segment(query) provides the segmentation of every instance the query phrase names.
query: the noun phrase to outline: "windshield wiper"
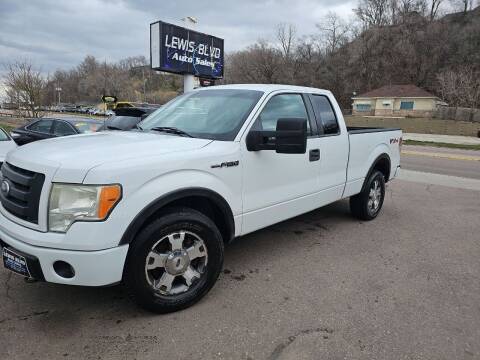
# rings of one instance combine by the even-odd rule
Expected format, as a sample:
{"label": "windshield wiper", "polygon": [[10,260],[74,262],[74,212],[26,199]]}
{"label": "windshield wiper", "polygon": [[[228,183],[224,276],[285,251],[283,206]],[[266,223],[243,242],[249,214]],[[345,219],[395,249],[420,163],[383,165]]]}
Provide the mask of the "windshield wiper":
{"label": "windshield wiper", "polygon": [[108,130],[124,130],[122,129],[121,128],[109,125],[106,126]]}
{"label": "windshield wiper", "polygon": [[186,132],[175,127],[165,127],[161,126],[163,127],[154,127],[150,129],[150,130],[168,133],[170,133],[182,136],[191,137],[193,138],[193,136]]}

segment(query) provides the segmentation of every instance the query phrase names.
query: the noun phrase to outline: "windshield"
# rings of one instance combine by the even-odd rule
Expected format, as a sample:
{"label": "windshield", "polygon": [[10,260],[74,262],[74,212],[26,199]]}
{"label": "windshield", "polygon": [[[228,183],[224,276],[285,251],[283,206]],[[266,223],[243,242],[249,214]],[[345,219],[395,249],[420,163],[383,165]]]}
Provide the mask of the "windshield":
{"label": "windshield", "polygon": [[107,129],[112,128],[124,130],[128,130],[134,128],[137,123],[141,120],[141,117],[131,116],[114,116],[112,117],[106,121],[106,125]]}
{"label": "windshield", "polygon": [[81,133],[91,133],[99,131],[100,129],[103,125],[102,123],[90,122],[74,122],[73,124],[77,130]]}
{"label": "windshield", "polygon": [[211,139],[232,141],[235,137],[247,117],[263,93],[259,91],[226,89],[213,89],[192,92],[178,97],[150,115],[143,121],[139,124],[142,130],[148,130],[159,127],[174,127],[195,137]]}
{"label": "windshield", "polygon": [[0,141],[9,141],[10,139],[9,137],[3,129],[0,129]]}

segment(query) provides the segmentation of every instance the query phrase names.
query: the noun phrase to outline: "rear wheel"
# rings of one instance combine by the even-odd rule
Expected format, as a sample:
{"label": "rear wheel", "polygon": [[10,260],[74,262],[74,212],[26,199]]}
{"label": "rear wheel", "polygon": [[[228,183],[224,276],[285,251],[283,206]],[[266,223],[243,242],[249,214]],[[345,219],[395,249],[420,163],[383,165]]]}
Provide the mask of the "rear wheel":
{"label": "rear wheel", "polygon": [[149,224],[137,237],[131,245],[127,261],[124,279],[128,290],[133,299],[141,306],[147,310],[159,313],[166,313],[176,311],[192,305],[199,300],[212,288],[218,277],[223,264],[223,240],[216,226],[208,217],[197,211],[186,208],[175,208],[165,215]]}
{"label": "rear wheel", "polygon": [[379,171],[375,171],[368,179],[362,192],[350,198],[350,205],[351,213],[356,217],[362,220],[372,220],[377,217],[383,205],[385,194],[385,182],[384,175]]}

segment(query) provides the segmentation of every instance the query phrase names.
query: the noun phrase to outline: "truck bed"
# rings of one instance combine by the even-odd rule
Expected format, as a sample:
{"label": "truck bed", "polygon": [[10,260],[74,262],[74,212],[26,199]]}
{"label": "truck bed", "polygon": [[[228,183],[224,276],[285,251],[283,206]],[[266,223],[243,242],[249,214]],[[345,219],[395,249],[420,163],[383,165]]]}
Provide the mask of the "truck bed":
{"label": "truck bed", "polygon": [[400,148],[402,133],[401,129],[389,128],[365,127],[347,127],[349,138],[349,149],[350,149],[347,173],[347,184],[344,195],[345,197],[357,194],[360,191],[366,176],[369,172],[370,168],[377,158],[383,154],[388,156],[390,164],[390,171],[389,176],[384,180],[388,181],[394,177],[400,162]]}
{"label": "truck bed", "polygon": [[372,127],[347,127],[347,130],[349,134],[356,134],[369,133],[380,132],[395,131],[402,130],[399,128],[390,128]]}

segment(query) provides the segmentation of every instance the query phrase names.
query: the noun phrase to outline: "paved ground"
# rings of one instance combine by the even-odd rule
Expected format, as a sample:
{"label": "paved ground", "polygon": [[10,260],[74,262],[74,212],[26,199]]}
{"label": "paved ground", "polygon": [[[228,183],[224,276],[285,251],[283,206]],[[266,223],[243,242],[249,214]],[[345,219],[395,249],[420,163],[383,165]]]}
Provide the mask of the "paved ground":
{"label": "paved ground", "polygon": [[403,146],[402,153],[401,164],[404,169],[419,171],[463,177],[476,179],[480,179],[480,151],[465,150],[419,146]]}
{"label": "paved ground", "polygon": [[479,234],[480,192],[398,180],[389,187],[383,213],[373,222],[359,222],[349,216],[347,202],[343,201],[250,235],[229,246],[226,251],[225,270],[214,289],[196,306],[181,312],[164,316],[156,316],[138,309],[128,301],[120,287],[98,289],[69,287],[42,283],[25,284],[21,278],[0,269],[0,358],[33,359],[296,359],[480,359],[480,247]]}

